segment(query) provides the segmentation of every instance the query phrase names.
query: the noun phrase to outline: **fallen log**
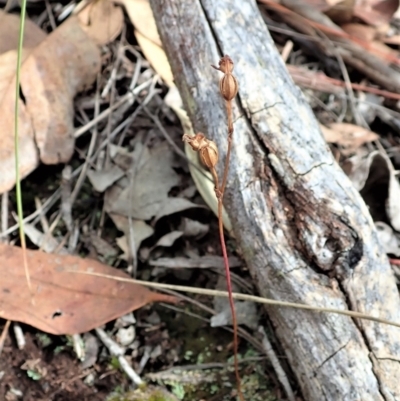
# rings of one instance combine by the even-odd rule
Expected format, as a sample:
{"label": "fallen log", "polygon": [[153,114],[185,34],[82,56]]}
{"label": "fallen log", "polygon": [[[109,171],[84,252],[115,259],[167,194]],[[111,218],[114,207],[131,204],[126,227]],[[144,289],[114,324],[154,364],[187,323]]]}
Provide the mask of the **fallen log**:
{"label": "fallen log", "polygon": [[[234,139],[225,205],[231,218],[237,243],[262,297],[332,308],[349,309],[400,322],[400,302],[395,280],[386,257],[380,248],[372,220],[362,199],[335,161],[319,130],[318,124],[302,93],[293,83],[253,0],[151,0],[157,26],[185,107],[197,132],[201,131],[216,142],[223,160],[227,145],[226,110],[218,91],[218,75],[209,65],[217,63],[221,55],[228,54],[235,63],[235,74],[239,82],[239,95],[234,106]],[[267,306],[268,314],[300,387],[305,400],[400,400],[400,330],[383,324],[336,315]]]}

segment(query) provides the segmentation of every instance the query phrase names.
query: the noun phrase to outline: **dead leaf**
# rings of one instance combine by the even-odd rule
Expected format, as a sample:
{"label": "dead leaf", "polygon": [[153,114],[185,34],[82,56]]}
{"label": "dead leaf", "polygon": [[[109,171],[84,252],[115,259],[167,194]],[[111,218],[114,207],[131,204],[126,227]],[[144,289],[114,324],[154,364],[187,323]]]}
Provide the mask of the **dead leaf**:
{"label": "dead leaf", "polygon": [[82,28],[94,42],[101,46],[111,42],[121,33],[123,25],[123,13],[121,7],[115,5],[109,0],[96,0],[89,2],[77,15]]}
{"label": "dead leaf", "polygon": [[354,16],[360,19],[368,24],[372,26],[378,26],[386,24],[390,22],[396,11],[399,7],[399,0],[357,0],[354,9]]}
{"label": "dead leaf", "polygon": [[[240,301],[234,300],[237,321],[238,325],[246,325],[252,329],[257,329],[259,318],[256,305],[254,302],[246,301]],[[214,297],[213,304],[214,304],[214,308],[217,314],[211,317],[210,324],[211,327],[218,327],[226,325],[232,325],[232,314],[229,301],[227,298],[218,297]],[[226,290],[226,277],[220,276],[215,289]],[[232,289],[234,292],[238,292],[238,287],[233,282]]]}
{"label": "dead leaf", "polygon": [[128,186],[121,191],[114,201],[107,205],[107,211],[140,220],[149,220],[159,212],[160,208],[168,198],[168,192],[180,182],[180,178],[172,167],[173,153],[166,143],[162,143],[150,149],[139,142],[138,142],[134,150],[134,155],[135,165],[132,167],[135,172],[132,177]]}
{"label": "dead leaf", "polygon": [[127,217],[112,213],[109,213],[110,216],[117,228],[125,234],[125,236],[130,236],[130,230],[132,230],[134,238],[134,242],[136,247],[136,251],[138,250],[142,241],[153,235],[154,231],[152,227],[141,220],[132,220],[132,226],[130,229],[129,221]]}
{"label": "dead leaf", "polygon": [[[0,54],[4,53],[8,51],[17,49],[20,27],[20,21],[19,17],[13,14],[6,13],[0,10]],[[26,18],[24,30],[24,38],[23,43],[25,48],[33,48],[38,45],[46,38],[47,34],[43,31],[34,23],[30,20]],[[14,70],[16,65],[14,64]]]}
{"label": "dead leaf", "polygon": [[0,267],[3,271],[0,286],[0,314],[2,318],[26,323],[46,332],[59,335],[80,333],[88,331],[149,303],[161,301],[174,302],[174,297],[152,292],[146,288],[137,284],[116,281],[106,278],[82,274],[77,272],[93,272],[121,277],[130,279],[127,274],[96,261],[68,255],[60,255],[48,254],[38,251],[27,250],[27,255],[31,278],[33,294],[35,305],[32,304],[29,291],[27,287],[22,260],[22,252],[20,248],[0,243]]}
{"label": "dead leaf", "polygon": [[[17,57],[16,51],[12,50],[0,56],[0,131],[2,134],[2,139],[0,142],[0,193],[10,190],[14,186],[15,182],[14,131],[15,88],[15,69]],[[39,163],[39,154],[34,139],[34,134],[30,116],[23,102],[19,100],[19,173],[22,178],[34,170]]]}
{"label": "dead leaf", "polygon": [[119,2],[125,6],[128,15],[130,20],[136,29],[140,34],[148,39],[161,48],[162,44],[158,33],[156,25],[150,5],[148,0],[120,0]]}
{"label": "dead leaf", "polygon": [[163,49],[145,36],[144,36],[139,32],[135,30],[135,35],[140,46],[146,58],[154,69],[161,77],[169,88],[174,86],[174,80],[170,65],[169,64],[168,59]]}
{"label": "dead leaf", "polygon": [[59,249],[60,244],[50,233],[44,234],[37,229],[31,224],[24,224],[24,229],[25,233],[32,242],[38,247],[47,253],[51,253],[58,249],[58,254],[66,254],[68,253],[67,249],[63,248]]}
{"label": "dead leaf", "polygon": [[124,235],[124,236],[116,238],[116,243],[119,248],[123,251],[123,254],[121,255],[120,256],[121,259],[127,261],[131,258],[132,258],[131,253],[132,255],[131,249],[128,243],[128,239],[127,236]]}
{"label": "dead leaf", "polygon": [[[76,94],[94,81],[100,66],[100,55],[98,49],[81,29],[76,18],[71,17],[34,49],[30,53],[23,64],[21,71],[21,88],[25,101],[20,100],[19,133],[20,174],[23,178],[37,167],[39,161],[38,152],[43,163],[50,164],[69,161],[74,149],[73,126],[74,111],[73,106],[73,99]],[[15,78],[8,79],[8,86],[0,97],[0,130],[2,137],[0,144],[0,193],[11,189],[15,182],[14,133]],[[3,56],[9,56],[9,52],[0,57],[0,65]]]}
{"label": "dead leaf", "polygon": [[376,28],[371,26],[369,26],[359,23],[347,23],[349,24],[345,24],[341,25],[341,27],[345,32],[354,37],[357,38],[370,42],[374,41],[377,37],[378,36],[378,32]]}
{"label": "dead leaf", "polygon": [[375,226],[377,230],[378,237],[381,244],[385,253],[400,257],[400,240],[399,236],[396,236],[392,228],[383,222],[375,222]]}
{"label": "dead leaf", "polygon": [[104,239],[98,236],[96,233],[92,232],[89,237],[90,241],[90,245],[92,245],[98,254],[107,258],[108,257],[116,256],[118,252],[117,250]]}
{"label": "dead leaf", "polygon": [[381,39],[385,44],[394,45],[400,46],[400,35],[391,35],[393,36],[388,36]]}
{"label": "dead leaf", "polygon": [[395,172],[393,167],[389,159],[390,164],[389,168],[390,170],[389,189],[388,198],[386,204],[386,211],[390,222],[392,226],[396,231],[400,232],[400,185],[399,180],[395,173]]}
{"label": "dead leaf", "polygon": [[132,343],[134,341],[136,334],[134,326],[130,325],[132,326],[130,326],[126,328],[122,328],[118,329],[116,336],[118,343],[124,347],[126,347]]}
{"label": "dead leaf", "polygon": [[343,123],[332,123],[327,127],[320,124],[321,129],[326,141],[329,143],[335,143],[342,146],[342,152],[344,155],[348,155],[354,152],[358,148],[364,144],[375,140],[380,139],[378,135],[369,130],[353,124]]}
{"label": "dead leaf", "polygon": [[161,237],[157,242],[155,246],[155,247],[158,246],[169,247],[173,245],[175,241],[183,235],[183,232],[181,231],[173,231]]}
{"label": "dead leaf", "polygon": [[378,96],[374,94],[361,91],[359,91],[358,94],[357,110],[367,123],[367,124],[371,124],[379,113],[382,108],[378,106],[383,106],[384,99],[382,96]]}
{"label": "dead leaf", "polygon": [[[359,191],[363,189],[368,178],[372,162],[375,160],[375,156],[380,154],[377,152],[372,152],[365,156],[364,154],[359,155],[357,154],[349,158],[349,170],[347,174],[351,181],[354,187]],[[378,162],[383,163],[384,167],[386,165],[385,161],[379,155]]]}
{"label": "dead leaf", "polygon": [[153,14],[148,0],[120,0],[120,3],[124,5],[131,21],[135,28],[135,35],[140,47],[148,61],[165,82],[168,87],[174,86],[174,80],[168,59],[162,47],[162,44],[157,29]]}
{"label": "dead leaf", "polygon": [[[259,320],[255,303],[248,301],[238,302],[240,301],[234,301],[237,321],[237,325],[245,325],[254,330],[258,327],[258,320]],[[231,311],[229,302],[226,298],[221,298],[224,302],[224,307],[215,315],[211,317],[210,324],[211,327],[219,327],[223,326],[232,325],[232,311]]]}
{"label": "dead leaf", "polygon": [[198,239],[202,238],[202,237],[208,233],[209,229],[209,225],[200,223],[198,221],[186,218],[183,218],[180,226],[180,230],[184,232],[184,236],[187,237],[195,237]]}
{"label": "dead leaf", "polygon": [[[363,197],[370,208],[370,212],[373,217],[379,216],[379,211],[375,210],[383,207],[383,202],[385,202],[385,208],[386,216],[389,220],[391,225],[396,231],[400,231],[400,184],[394,168],[391,161],[386,154],[376,151],[371,153],[364,159],[353,165],[352,169],[349,174],[349,177],[355,187],[360,191],[362,190]],[[385,218],[375,218],[375,220],[382,220]]]}
{"label": "dead leaf", "polygon": [[99,192],[103,192],[115,182],[121,178],[125,175],[124,171],[116,165],[112,165],[108,170],[89,170],[87,174],[89,179],[95,190]]}
{"label": "dead leaf", "polygon": [[155,222],[159,220],[160,218],[179,212],[192,208],[202,208],[205,206],[198,205],[184,198],[173,197],[169,197],[161,204],[158,212],[155,218]]}

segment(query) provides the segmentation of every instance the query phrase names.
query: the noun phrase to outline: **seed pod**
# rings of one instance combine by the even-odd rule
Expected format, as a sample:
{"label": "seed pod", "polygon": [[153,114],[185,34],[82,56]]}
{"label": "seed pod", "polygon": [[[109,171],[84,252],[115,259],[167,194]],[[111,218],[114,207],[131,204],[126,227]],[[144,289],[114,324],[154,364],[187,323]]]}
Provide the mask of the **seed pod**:
{"label": "seed pod", "polygon": [[212,141],[207,139],[204,134],[200,133],[191,136],[184,134],[182,138],[183,141],[188,143],[194,151],[199,151],[200,157],[201,160],[206,167],[211,168],[215,167],[218,161],[218,152],[217,145]]}
{"label": "seed pod", "polygon": [[218,151],[216,143],[210,140],[207,140],[207,146],[203,147],[200,151],[200,158],[204,165],[210,169],[215,167],[218,161]]}
{"label": "seed pod", "polygon": [[236,78],[231,74],[226,74],[220,79],[219,86],[220,92],[223,97],[226,101],[230,101],[236,97],[238,90],[238,83]]}
{"label": "seed pod", "polygon": [[183,141],[188,143],[192,148],[194,151],[198,151],[207,146],[207,141],[208,141],[204,134],[200,133],[197,134],[193,136],[191,136],[187,134],[184,134],[182,138]]}
{"label": "seed pod", "polygon": [[227,55],[226,55],[220,59],[219,63],[219,67],[212,65],[213,68],[218,70],[224,73],[224,76],[220,80],[219,84],[220,92],[223,97],[226,101],[230,101],[237,95],[238,89],[238,83],[236,79],[232,74],[234,64],[231,58]]}

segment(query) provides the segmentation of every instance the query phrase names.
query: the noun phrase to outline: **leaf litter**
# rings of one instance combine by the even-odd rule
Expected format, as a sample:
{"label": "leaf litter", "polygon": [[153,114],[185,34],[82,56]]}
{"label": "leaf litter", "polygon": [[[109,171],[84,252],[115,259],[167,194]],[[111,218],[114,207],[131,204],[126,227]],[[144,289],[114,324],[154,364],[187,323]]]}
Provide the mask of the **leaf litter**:
{"label": "leaf litter", "polygon": [[20,248],[0,243],[0,269],[3,269],[0,296],[0,317],[26,323],[51,334],[72,334],[86,332],[152,302],[175,302],[175,297],[156,293],[149,290],[145,287],[135,284],[116,281],[105,278],[78,273],[91,272],[129,278],[127,274],[103,264],[95,260],[68,255],[47,254],[43,252],[27,250],[33,293],[28,290],[22,265],[22,252]]}
{"label": "leaf litter", "polygon": [[[83,32],[76,18],[71,17],[57,29],[40,42],[36,47],[30,49],[24,59],[21,70],[21,90],[25,101],[20,100],[19,131],[20,176],[25,177],[39,165],[39,160],[47,164],[54,164],[69,161],[74,150],[73,123],[74,116],[73,97],[80,91],[92,84],[100,68],[100,54],[98,49],[88,36]],[[15,62],[7,62],[3,64],[9,68],[2,76],[0,99],[0,129],[2,133],[2,140],[0,144],[0,194],[10,189],[15,185],[14,130],[14,113],[16,49],[0,55],[0,65],[3,65],[2,59],[11,57]]]}
{"label": "leaf litter", "polygon": [[140,220],[149,220],[157,214],[161,206],[168,198],[168,193],[172,187],[177,186],[181,179],[171,166],[172,163],[173,153],[166,143],[161,143],[157,146],[151,149],[138,142],[132,154],[132,158],[135,164],[132,167],[132,172],[129,186],[123,189],[116,199],[108,206],[107,211]]}
{"label": "leaf litter", "polygon": [[[90,169],[86,175],[96,192],[105,194],[104,211],[123,235],[111,241],[96,237],[96,233],[104,233],[101,227],[85,236],[99,255],[115,254],[115,249],[107,244],[115,241],[125,253],[122,258],[128,260],[139,250],[155,250],[149,261],[150,251],[140,260],[150,266],[185,270],[191,268],[218,268],[222,261],[209,253],[214,251],[213,246],[209,246],[204,257],[190,239],[191,235],[198,241],[208,237],[209,224],[200,223],[192,212],[191,218],[181,217],[181,213],[192,210],[200,212],[203,207],[193,196],[184,196],[185,191],[175,191],[182,186],[181,173],[176,171],[173,155],[164,142],[148,140],[145,136],[142,141],[131,141],[128,146],[117,144],[109,144],[109,154],[95,161],[89,160]],[[399,178],[394,167],[393,152],[388,159],[384,151],[391,148],[387,145],[378,157],[370,151],[375,148],[374,140],[384,140],[376,134],[380,129],[363,127],[353,124],[352,118],[342,116],[336,120],[321,118],[321,123],[331,130],[326,138],[341,166],[350,166],[350,176],[370,206],[377,225],[379,237],[386,252],[397,257],[399,248],[398,221]],[[124,5],[135,26],[137,39],[148,60],[171,89],[166,102],[176,112],[186,133],[194,132],[183,108],[180,97],[176,98],[176,91],[168,62],[159,40],[147,1],[124,0]],[[107,2],[102,1],[93,3],[78,14],[80,25],[84,24],[87,33],[95,43],[107,42],[117,35],[121,21],[118,7],[112,6]],[[47,230],[43,233],[32,225],[27,230],[33,242],[47,250],[57,249],[65,243],[65,239],[54,233],[49,237]],[[369,100],[362,97],[362,93],[358,93],[356,108],[370,125],[376,118],[388,121]],[[334,86],[327,85],[334,95],[326,105],[330,112],[339,114],[342,105],[340,97],[347,93],[343,90],[333,90]],[[116,77],[122,71],[134,79],[134,72],[124,53],[120,69],[116,68]],[[212,320],[212,324],[229,323],[229,314],[225,314],[223,305],[218,316]],[[206,179],[195,179],[195,169],[190,169],[194,179],[207,204],[206,192],[200,189],[204,183],[211,183]],[[152,76],[140,71],[136,83],[143,84]],[[370,204],[368,197],[380,191],[380,196]],[[160,109],[150,102],[149,109],[158,114]],[[111,77],[108,82],[103,84],[110,88],[116,83]],[[356,11],[346,9],[341,13],[347,17]],[[388,135],[387,139],[391,146],[395,146],[396,140]],[[232,267],[242,267],[241,261],[237,260],[231,263]],[[387,105],[379,99],[375,104],[383,109]],[[105,90],[101,102],[108,102],[109,96]],[[385,40],[374,31],[372,36],[377,40]],[[170,216],[175,214],[178,224],[172,224]],[[321,75],[322,79],[313,81],[327,83],[326,76]],[[14,65],[15,54],[9,57],[10,65]],[[143,96],[152,95],[150,85]],[[161,155],[161,148],[167,149],[167,155]],[[244,315],[254,316],[254,312],[245,311]],[[3,77],[13,73],[9,67]],[[148,245],[143,246],[142,242],[151,238]],[[132,136],[128,129],[122,135]],[[129,333],[131,337],[133,326],[128,326]],[[364,111],[360,108],[363,104],[368,106]],[[154,348],[154,355],[162,356]],[[36,158],[41,155],[36,147]],[[147,66],[147,61],[142,61],[142,66]],[[36,140],[34,136],[32,142],[36,146]],[[214,192],[211,184],[209,193]],[[289,71],[295,71],[294,64]],[[114,211],[116,200],[118,208]],[[105,128],[100,122],[99,128]],[[165,247],[156,246],[165,243]],[[378,12],[374,7],[371,12]],[[84,111],[80,116],[86,117]],[[352,29],[360,30],[358,26]]]}

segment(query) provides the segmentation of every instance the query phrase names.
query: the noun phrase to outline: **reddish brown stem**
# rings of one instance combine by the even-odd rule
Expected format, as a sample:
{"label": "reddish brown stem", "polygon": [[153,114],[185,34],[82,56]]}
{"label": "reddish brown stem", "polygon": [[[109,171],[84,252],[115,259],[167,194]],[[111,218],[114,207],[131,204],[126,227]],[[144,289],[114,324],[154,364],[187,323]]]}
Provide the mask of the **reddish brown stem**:
{"label": "reddish brown stem", "polygon": [[222,199],[223,193],[221,192],[221,196],[218,197],[218,215],[219,229],[220,241],[222,250],[225,269],[229,302],[232,316],[233,331],[234,361],[235,374],[237,383],[238,396],[241,401],[245,401],[241,388],[241,380],[239,371],[238,352],[238,328],[235,307],[233,298],[232,293],[233,292],[232,288],[229,264],[224,235],[224,232],[222,216]]}
{"label": "reddish brown stem", "polygon": [[227,100],[229,101],[226,101],[226,105],[228,120],[228,130],[229,136],[231,136],[233,132],[233,128],[232,111],[232,107],[231,100]]}
{"label": "reddish brown stem", "polygon": [[232,141],[233,130],[232,109],[232,101],[238,93],[238,83],[236,79],[232,74],[234,63],[227,54],[219,60],[219,67],[211,66],[225,74],[220,80],[219,86],[220,92],[225,101],[227,113],[228,125],[228,145],[223,174],[222,184],[218,188],[218,178],[214,166],[212,166],[211,170],[215,183],[215,191],[218,201],[218,211],[219,233],[225,268],[228,295],[232,317],[234,340],[234,363],[238,394],[240,401],[244,401],[244,397],[241,388],[241,381],[239,372],[238,357],[238,327],[235,307],[233,299],[230,271],[224,236],[222,214],[223,202],[223,198],[227,182]]}
{"label": "reddish brown stem", "polygon": [[[234,362],[235,374],[237,382],[237,388],[240,401],[245,401],[241,390],[241,382],[239,370],[238,355],[238,329],[237,320],[232,291],[233,293],[231,281],[230,270],[224,235],[224,231],[222,215],[224,182],[221,187],[218,187],[218,176],[214,167],[209,169],[213,177],[215,185],[215,191],[218,202],[218,221],[220,241],[221,245],[225,269],[228,295],[232,318],[233,330]],[[229,149],[225,164],[224,179],[226,185],[226,179],[227,165],[229,164]],[[230,140],[227,148],[230,149],[231,140]]]}

